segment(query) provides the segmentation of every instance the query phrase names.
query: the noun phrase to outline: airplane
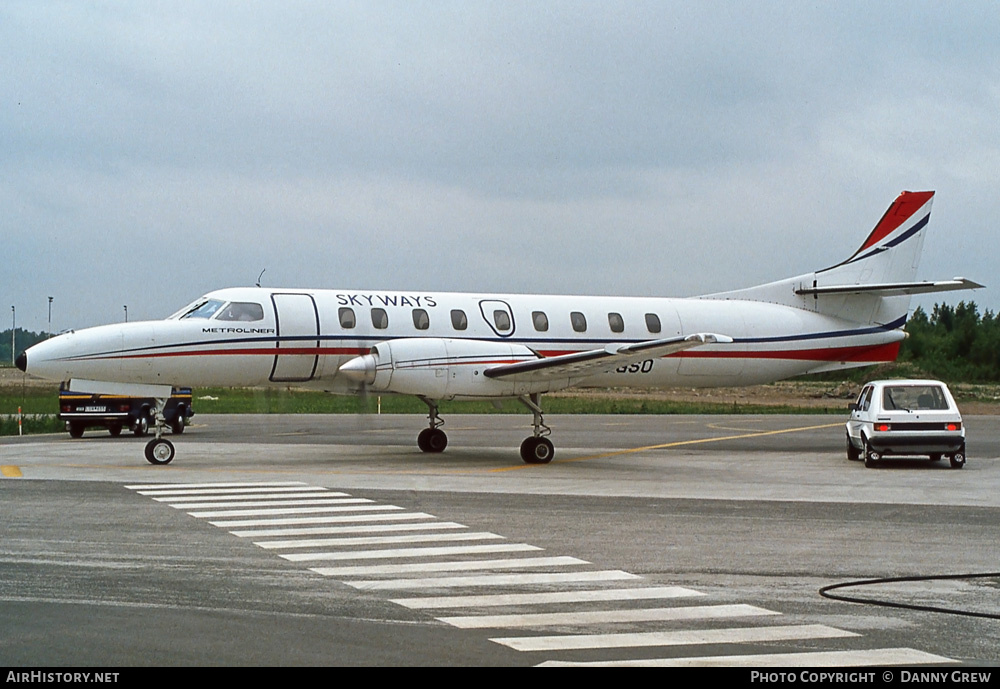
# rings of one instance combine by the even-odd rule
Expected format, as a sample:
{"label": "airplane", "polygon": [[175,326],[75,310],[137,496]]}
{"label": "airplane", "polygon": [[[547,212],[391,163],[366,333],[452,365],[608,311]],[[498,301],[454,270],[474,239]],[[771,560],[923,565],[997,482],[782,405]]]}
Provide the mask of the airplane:
{"label": "airplane", "polygon": [[448,444],[438,406],[442,400],[516,398],[533,413],[533,432],[520,446],[521,459],[530,464],[548,464],[555,454],[541,406],[541,395],[571,387],[701,387],[753,385],[801,375],[893,361],[898,354],[911,295],[983,287],[965,278],[927,282],[914,280],[935,192],[903,192],[896,198],[857,251],[829,268],[745,289],[686,298],[451,293],[372,290],[228,288],[206,294],[164,320],[112,324],[63,333],[21,352],[15,363],[22,371],[55,381],[70,380],[73,391],[156,398],[155,436],[145,447],[146,460],[167,465],[176,455],[172,443],[164,437],[163,407],[173,386],[303,386],[341,395],[371,392],[417,396],[428,406],[428,425],[416,438],[422,452],[441,453]]}

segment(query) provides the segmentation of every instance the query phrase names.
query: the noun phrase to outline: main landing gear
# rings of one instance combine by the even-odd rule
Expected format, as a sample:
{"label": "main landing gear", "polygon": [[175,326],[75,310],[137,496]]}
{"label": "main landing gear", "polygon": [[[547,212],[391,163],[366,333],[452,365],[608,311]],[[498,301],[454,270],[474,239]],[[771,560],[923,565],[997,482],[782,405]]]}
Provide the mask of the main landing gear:
{"label": "main landing gear", "polygon": [[145,451],[145,457],[150,464],[163,465],[170,463],[176,454],[173,444],[161,435],[167,424],[163,413],[167,402],[167,398],[156,398],[155,403],[155,408],[153,416],[155,422],[154,427],[155,437],[146,444]]}
{"label": "main landing gear", "polygon": [[445,424],[439,415],[437,402],[423,397],[419,398],[429,407],[429,427],[423,430],[418,434],[417,443],[421,451],[429,453],[440,453],[447,447],[448,441],[446,433],[439,428]]}
{"label": "main landing gear", "polygon": [[[541,395],[536,393],[528,396],[521,396],[517,399],[533,412],[533,435],[522,442],[520,452],[523,461],[529,464],[546,464],[552,461],[554,454],[554,446],[546,436],[551,433],[551,429],[544,424],[540,400]],[[440,417],[437,401],[419,397],[429,408],[428,420],[430,425],[418,434],[417,443],[421,451],[428,453],[440,453],[447,447],[448,441],[446,433],[441,428],[445,423]]]}

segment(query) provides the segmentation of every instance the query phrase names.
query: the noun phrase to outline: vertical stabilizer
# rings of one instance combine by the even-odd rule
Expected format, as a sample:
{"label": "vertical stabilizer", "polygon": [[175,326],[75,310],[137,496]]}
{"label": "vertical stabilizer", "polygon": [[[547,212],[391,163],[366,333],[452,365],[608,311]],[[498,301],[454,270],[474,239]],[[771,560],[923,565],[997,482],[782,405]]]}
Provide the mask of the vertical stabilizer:
{"label": "vertical stabilizer", "polygon": [[894,201],[858,249],[844,261],[825,269],[747,289],[709,295],[705,298],[763,301],[797,307],[854,322],[893,328],[900,328],[905,322],[911,294],[917,293],[913,287],[923,244],[924,231],[928,224],[934,191],[910,192],[905,190]]}

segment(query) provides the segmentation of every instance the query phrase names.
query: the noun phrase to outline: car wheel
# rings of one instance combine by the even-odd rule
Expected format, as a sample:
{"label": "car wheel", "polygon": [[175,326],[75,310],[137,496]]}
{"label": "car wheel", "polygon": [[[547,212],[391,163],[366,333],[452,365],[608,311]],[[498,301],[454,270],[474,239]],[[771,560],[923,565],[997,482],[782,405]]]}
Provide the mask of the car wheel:
{"label": "car wheel", "polygon": [[852,443],[850,438],[848,435],[847,440],[847,456],[848,460],[853,461],[860,461],[861,457],[861,451],[856,448]]}
{"label": "car wheel", "polygon": [[865,441],[865,452],[864,456],[865,466],[868,468],[873,468],[877,466],[882,457],[881,453],[871,447],[872,446]]}
{"label": "car wheel", "polygon": [[949,457],[952,468],[960,469],[965,466],[966,460],[965,448],[963,448]]}

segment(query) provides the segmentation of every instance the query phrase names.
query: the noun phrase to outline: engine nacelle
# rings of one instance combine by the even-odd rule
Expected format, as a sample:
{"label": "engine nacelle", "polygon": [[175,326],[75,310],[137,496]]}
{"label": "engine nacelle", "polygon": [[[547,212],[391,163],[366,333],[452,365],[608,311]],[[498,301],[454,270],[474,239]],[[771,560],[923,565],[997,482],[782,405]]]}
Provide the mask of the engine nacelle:
{"label": "engine nacelle", "polygon": [[446,400],[458,397],[475,398],[507,397],[549,391],[551,383],[547,382],[535,384],[492,379],[482,375],[486,369],[499,365],[537,359],[538,355],[525,345],[503,342],[437,338],[403,338],[379,343],[373,346],[370,353],[348,361],[338,369],[346,376],[363,384],[373,391],[415,395],[437,400]]}

